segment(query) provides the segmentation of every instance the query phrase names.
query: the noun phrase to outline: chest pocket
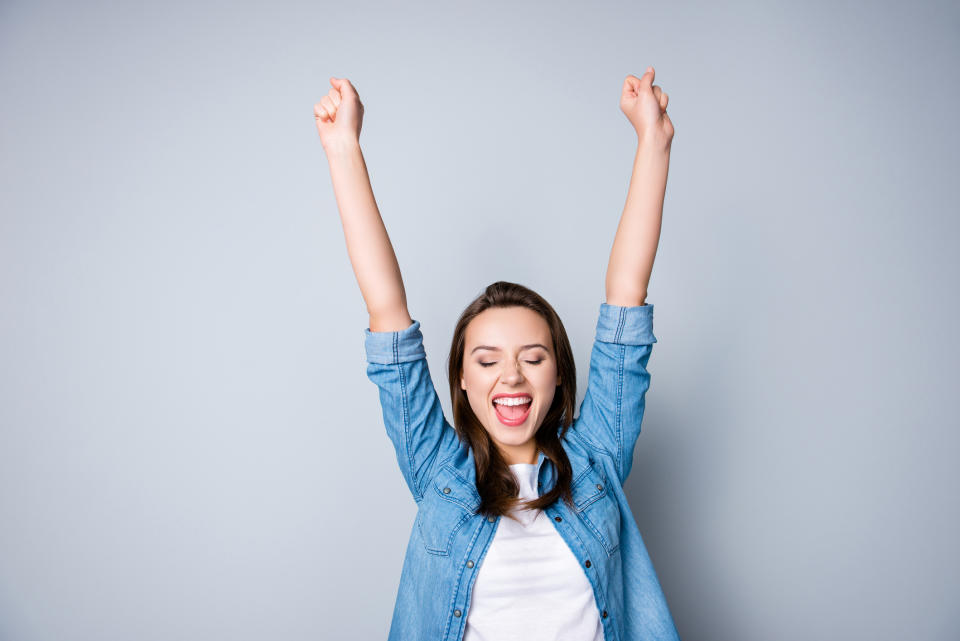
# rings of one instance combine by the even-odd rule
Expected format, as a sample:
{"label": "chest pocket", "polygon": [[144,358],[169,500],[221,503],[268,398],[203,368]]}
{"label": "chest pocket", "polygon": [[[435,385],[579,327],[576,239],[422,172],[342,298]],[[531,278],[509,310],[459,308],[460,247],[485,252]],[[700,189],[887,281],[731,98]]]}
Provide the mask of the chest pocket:
{"label": "chest pocket", "polygon": [[576,512],[581,520],[603,547],[608,555],[613,555],[619,547],[621,520],[620,510],[615,497],[608,487],[608,481],[602,468],[591,461],[589,468],[576,479],[572,489],[572,493]]}
{"label": "chest pocket", "polygon": [[479,496],[473,487],[448,466],[444,466],[437,474],[432,484],[427,487],[417,513],[417,526],[425,549],[428,553],[443,556],[449,555],[455,536],[474,513],[480,502]]}

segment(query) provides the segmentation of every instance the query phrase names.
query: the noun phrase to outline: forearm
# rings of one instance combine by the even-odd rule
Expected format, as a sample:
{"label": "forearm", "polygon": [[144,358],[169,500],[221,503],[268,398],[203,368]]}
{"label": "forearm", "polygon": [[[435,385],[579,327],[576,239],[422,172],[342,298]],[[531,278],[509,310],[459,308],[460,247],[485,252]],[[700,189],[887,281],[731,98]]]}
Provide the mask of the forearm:
{"label": "forearm", "polygon": [[400,268],[375,200],[359,141],[338,144],[326,150],[334,189],[350,260],[371,320],[370,331],[395,331],[409,326],[410,322]]}
{"label": "forearm", "polygon": [[630,306],[644,305],[660,235],[662,214],[669,163],[670,147],[641,140],[636,153],[625,207],[619,223],[611,252],[606,277],[606,302],[611,305]]}

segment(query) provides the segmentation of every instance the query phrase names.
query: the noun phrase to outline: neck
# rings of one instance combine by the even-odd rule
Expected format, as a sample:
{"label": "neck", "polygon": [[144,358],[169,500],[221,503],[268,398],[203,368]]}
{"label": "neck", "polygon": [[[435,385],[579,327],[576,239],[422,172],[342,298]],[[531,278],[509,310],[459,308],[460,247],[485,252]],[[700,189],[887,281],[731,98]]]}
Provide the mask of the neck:
{"label": "neck", "polygon": [[539,450],[534,443],[531,447],[518,446],[517,448],[501,449],[501,455],[508,465],[519,464],[535,464],[538,459]]}

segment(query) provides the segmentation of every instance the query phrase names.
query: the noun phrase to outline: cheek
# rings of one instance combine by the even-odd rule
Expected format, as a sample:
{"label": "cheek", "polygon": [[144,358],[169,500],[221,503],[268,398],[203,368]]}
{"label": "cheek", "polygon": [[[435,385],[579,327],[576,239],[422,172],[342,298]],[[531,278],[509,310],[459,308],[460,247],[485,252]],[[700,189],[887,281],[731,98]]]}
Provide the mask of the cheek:
{"label": "cheek", "polygon": [[538,373],[537,381],[538,387],[545,389],[556,389],[557,371],[555,365],[554,367],[544,368]]}
{"label": "cheek", "polygon": [[463,378],[464,385],[466,386],[466,393],[469,401],[475,409],[485,404],[489,389],[489,383],[484,379],[483,375],[475,372],[468,372]]}
{"label": "cheek", "polygon": [[497,380],[499,373],[495,367],[483,368],[478,366],[469,368],[466,372],[464,378],[465,383],[469,389],[476,390],[484,393],[488,393]]}

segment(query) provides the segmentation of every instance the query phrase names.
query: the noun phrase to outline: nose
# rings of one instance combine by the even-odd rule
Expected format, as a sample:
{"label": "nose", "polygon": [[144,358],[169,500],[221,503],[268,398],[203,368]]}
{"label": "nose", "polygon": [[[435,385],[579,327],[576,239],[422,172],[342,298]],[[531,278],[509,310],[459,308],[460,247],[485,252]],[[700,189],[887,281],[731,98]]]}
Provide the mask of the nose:
{"label": "nose", "polygon": [[506,362],[510,360],[505,358],[505,366],[503,376],[504,381],[512,384],[524,381],[523,375],[520,368],[520,364],[519,360],[512,363]]}

